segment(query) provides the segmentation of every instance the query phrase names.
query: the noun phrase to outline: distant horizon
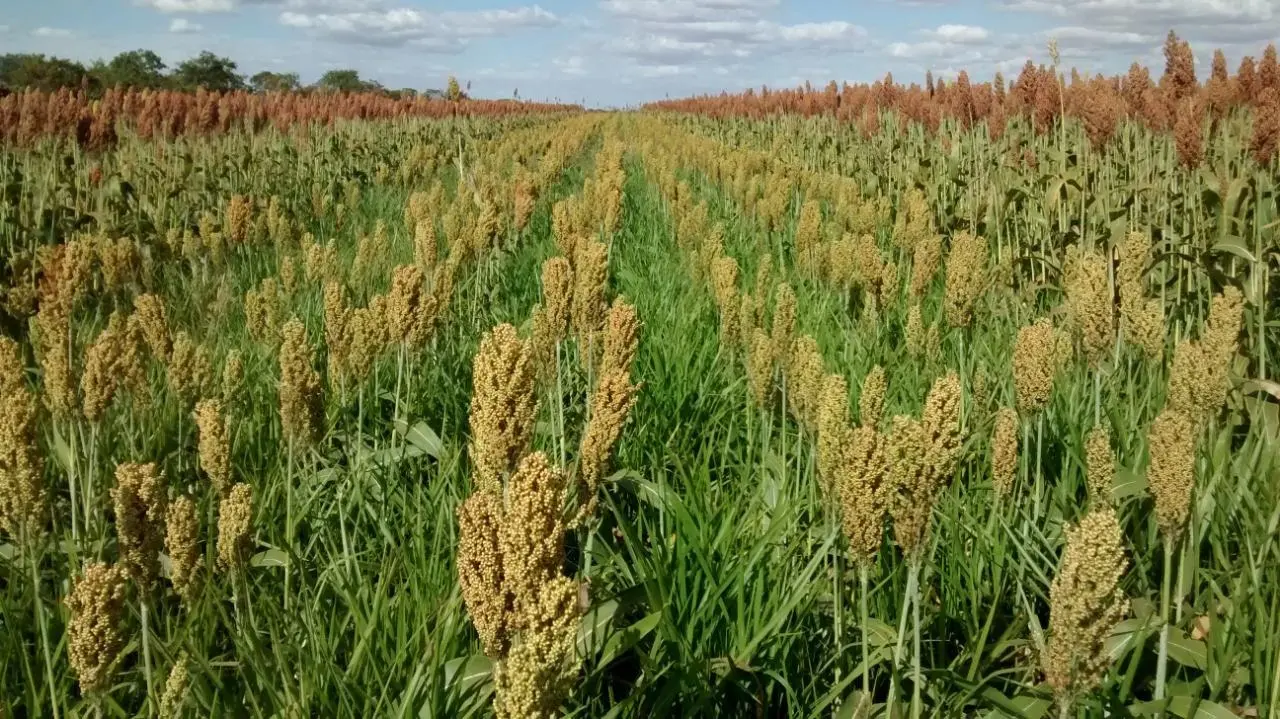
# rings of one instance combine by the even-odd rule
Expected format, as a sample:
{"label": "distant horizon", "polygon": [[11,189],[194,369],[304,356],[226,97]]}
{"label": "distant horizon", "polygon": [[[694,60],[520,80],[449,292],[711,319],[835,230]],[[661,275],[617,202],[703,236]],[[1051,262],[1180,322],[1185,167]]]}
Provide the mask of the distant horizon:
{"label": "distant horizon", "polygon": [[990,0],[875,0],[836,9],[812,0],[550,0],[524,5],[496,2],[478,9],[454,0],[427,5],[423,0],[101,0],[101,11],[89,17],[81,0],[48,0],[14,6],[0,26],[0,42],[8,53],[44,53],[88,64],[129,50],[151,49],[171,66],[205,49],[233,60],[246,77],[259,71],[296,72],[303,83],[312,84],[329,69],[350,68],[390,89],[442,87],[451,74],[471,84],[474,97],[509,98],[576,103],[592,109],[624,109],[664,99],[768,87],[824,86],[827,82],[871,83],[891,72],[898,82],[923,84],[926,71],[947,81],[965,69],[976,82],[1015,74],[1027,60],[1048,63],[1048,41],[1056,38],[1064,67],[1087,73],[1119,74],[1135,60],[1159,74],[1164,36],[1171,29],[1190,43],[1204,72],[1214,49],[1222,49],[1232,67],[1280,37],[1280,14],[1268,4],[1234,7],[1170,0]]}

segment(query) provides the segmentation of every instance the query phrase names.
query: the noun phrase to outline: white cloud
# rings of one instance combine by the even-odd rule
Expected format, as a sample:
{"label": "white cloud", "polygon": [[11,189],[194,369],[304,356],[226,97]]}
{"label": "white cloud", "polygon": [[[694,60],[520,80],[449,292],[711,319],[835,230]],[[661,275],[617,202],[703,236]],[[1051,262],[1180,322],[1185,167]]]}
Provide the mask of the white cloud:
{"label": "white cloud", "polygon": [[979,43],[985,41],[989,38],[989,32],[983,27],[965,25],[945,24],[933,30],[924,33],[942,42],[963,43]]}
{"label": "white cloud", "polygon": [[205,13],[228,12],[234,9],[236,4],[233,0],[137,0],[138,4],[149,7],[164,13]]}
{"label": "white cloud", "polygon": [[4,34],[9,32],[10,28],[8,25],[0,25],[0,34]]}
{"label": "white cloud", "polygon": [[1249,43],[1270,40],[1280,33],[1280,3],[1275,0],[1081,0],[1069,2],[1065,0],[1003,0],[1005,7],[1070,19],[1086,28],[1149,34],[1156,30],[1172,28],[1190,42]]}
{"label": "white cloud", "polygon": [[315,32],[320,35],[347,42],[373,45],[394,46],[410,44],[426,49],[459,52],[470,38],[498,35],[526,28],[554,26],[559,21],[556,16],[537,5],[513,9],[465,11],[428,12],[410,8],[331,13],[306,13],[285,10],[279,17],[281,24]]}
{"label": "white cloud", "polygon": [[41,38],[67,38],[72,35],[71,31],[63,28],[59,28],[43,26],[37,28],[32,31],[33,36]]}
{"label": "white cloud", "polygon": [[564,58],[557,58],[552,62],[563,73],[569,75],[585,75],[587,72],[586,63],[583,57],[575,55]]}
{"label": "white cloud", "polygon": [[190,21],[185,18],[176,18],[171,21],[168,32],[182,34],[186,34],[199,32],[203,29],[201,25]]}

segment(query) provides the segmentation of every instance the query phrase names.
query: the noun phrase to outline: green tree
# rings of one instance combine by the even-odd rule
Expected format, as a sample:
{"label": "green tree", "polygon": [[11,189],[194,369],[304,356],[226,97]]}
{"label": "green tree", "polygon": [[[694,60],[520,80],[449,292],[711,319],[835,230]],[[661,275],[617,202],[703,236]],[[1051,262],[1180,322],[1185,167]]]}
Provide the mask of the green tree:
{"label": "green tree", "polygon": [[173,74],[174,83],[181,89],[193,90],[200,87],[213,91],[228,91],[245,89],[246,85],[243,77],[237,71],[237,64],[228,58],[220,57],[209,51],[203,51],[197,56],[180,63]]}
{"label": "green tree", "polygon": [[336,92],[358,92],[369,89],[369,85],[361,79],[357,70],[353,69],[336,69],[325,72],[316,85],[321,90]]}
{"label": "green tree", "polygon": [[268,71],[262,71],[250,77],[250,85],[255,92],[290,92],[299,90],[301,86],[298,73],[276,73]]}
{"label": "green tree", "polygon": [[449,76],[448,81],[446,96],[449,101],[457,101],[462,99],[466,96],[463,93],[458,81],[455,76]]}
{"label": "green tree", "polygon": [[166,83],[165,75],[166,65],[155,52],[143,49],[121,52],[108,63],[98,63],[94,68],[102,83],[108,87],[120,86],[142,88],[160,88]]}
{"label": "green tree", "polygon": [[59,58],[46,56],[42,54],[8,54],[0,56],[0,85],[15,90],[30,88],[39,90],[52,91],[65,87],[70,88],[78,88],[91,75],[83,64]]}

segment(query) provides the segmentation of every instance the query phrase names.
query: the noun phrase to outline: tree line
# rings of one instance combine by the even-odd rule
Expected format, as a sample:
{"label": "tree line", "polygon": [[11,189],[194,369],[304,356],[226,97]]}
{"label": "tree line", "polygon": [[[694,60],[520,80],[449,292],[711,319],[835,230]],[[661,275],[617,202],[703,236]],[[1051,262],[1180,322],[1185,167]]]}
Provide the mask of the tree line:
{"label": "tree line", "polygon": [[377,81],[362,79],[356,69],[336,69],[325,72],[315,84],[303,85],[298,73],[262,71],[250,76],[241,73],[235,60],[206,51],[170,67],[152,50],[140,49],[120,53],[110,60],[98,60],[88,65],[59,57],[30,53],[0,54],[0,95],[32,89],[50,92],[65,88],[79,90],[96,97],[108,89],[118,87],[142,89],[193,91],[199,88],[217,92],[244,91],[261,92],[374,92],[398,99],[422,96],[457,100],[466,98],[466,92],[454,77],[449,78],[448,88],[419,90],[412,88],[389,89]]}

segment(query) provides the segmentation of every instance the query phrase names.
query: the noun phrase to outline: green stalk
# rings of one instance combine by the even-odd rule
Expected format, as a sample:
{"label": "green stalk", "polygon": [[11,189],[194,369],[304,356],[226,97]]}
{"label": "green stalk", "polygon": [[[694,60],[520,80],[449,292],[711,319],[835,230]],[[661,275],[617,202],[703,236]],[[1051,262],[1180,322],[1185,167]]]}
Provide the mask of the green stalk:
{"label": "green stalk", "polygon": [[[54,719],[59,719],[60,713],[58,695],[53,673],[53,663],[40,593],[39,564],[39,555],[32,551],[29,558],[30,562],[35,617],[39,631],[46,672],[46,681],[49,693],[49,699]],[[30,548],[34,545],[27,531],[23,532],[28,535],[23,543],[24,548]]]}
{"label": "green stalk", "polygon": [[[1169,631],[1169,611],[1171,586],[1170,577],[1172,570],[1173,540],[1166,538],[1163,544],[1163,570],[1161,594],[1161,628],[1154,699],[1158,701],[1164,699],[1166,690],[1167,666]],[[1159,715],[1164,717],[1164,709],[1162,708]]]}
{"label": "green stalk", "polygon": [[868,568],[866,562],[859,562],[860,608],[860,614],[862,637],[862,676],[863,690],[867,697],[866,701],[870,704],[871,696],[871,687],[869,681],[869,620],[868,603],[869,587]]}
{"label": "green stalk", "polygon": [[911,602],[913,622],[913,689],[912,710],[911,714],[913,719],[920,719],[922,710],[922,691],[923,683],[921,667],[922,659],[920,621],[920,606],[919,585],[920,563],[918,559],[910,570],[915,578],[913,585],[916,593]]}
{"label": "green stalk", "polygon": [[148,601],[144,598],[140,602],[141,626],[141,640],[144,663],[144,667],[147,690],[147,705],[154,701],[154,691],[152,673],[152,665],[150,647],[148,614]]}
{"label": "green stalk", "polygon": [[[891,679],[888,702],[897,702],[897,680],[898,672],[903,663],[902,659],[905,648],[905,640],[907,628],[908,611],[917,597],[918,569],[918,563],[912,562],[909,567],[907,584],[904,594],[903,605],[900,614],[894,657],[894,669]],[[867,630],[864,624],[864,632]]]}

